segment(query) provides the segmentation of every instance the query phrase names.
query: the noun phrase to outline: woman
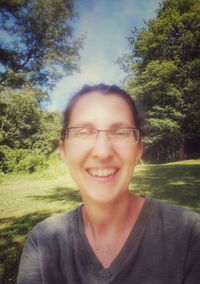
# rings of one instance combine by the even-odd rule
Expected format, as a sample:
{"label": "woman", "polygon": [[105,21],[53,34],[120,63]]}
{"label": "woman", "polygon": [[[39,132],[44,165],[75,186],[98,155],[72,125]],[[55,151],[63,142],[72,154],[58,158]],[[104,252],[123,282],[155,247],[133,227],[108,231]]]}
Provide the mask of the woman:
{"label": "woman", "polygon": [[43,283],[47,284],[66,283],[74,284],[78,283],[93,284],[97,283],[136,284],[163,284],[174,283],[195,284],[200,283],[200,216],[195,213],[190,213],[185,210],[163,204],[152,199],[139,196],[130,193],[128,187],[133,175],[133,170],[142,156],[143,146],[140,136],[141,123],[135,103],[126,92],[116,86],[101,85],[86,86],[72,98],[64,114],[64,123],[59,147],[61,156],[70,169],[71,174],[79,189],[83,200],[83,205],[74,211],[58,216],[51,217],[38,224],[30,234],[22,255],[18,277],[18,283]]}

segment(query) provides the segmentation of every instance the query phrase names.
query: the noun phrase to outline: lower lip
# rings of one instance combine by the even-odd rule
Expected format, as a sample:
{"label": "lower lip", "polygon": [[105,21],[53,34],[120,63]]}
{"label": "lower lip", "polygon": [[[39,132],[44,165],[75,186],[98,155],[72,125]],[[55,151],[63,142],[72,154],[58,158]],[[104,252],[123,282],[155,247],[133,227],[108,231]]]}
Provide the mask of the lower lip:
{"label": "lower lip", "polygon": [[117,176],[119,172],[119,171],[118,169],[115,173],[115,174],[107,176],[92,176],[87,170],[86,172],[93,180],[101,182],[109,182],[114,180]]}

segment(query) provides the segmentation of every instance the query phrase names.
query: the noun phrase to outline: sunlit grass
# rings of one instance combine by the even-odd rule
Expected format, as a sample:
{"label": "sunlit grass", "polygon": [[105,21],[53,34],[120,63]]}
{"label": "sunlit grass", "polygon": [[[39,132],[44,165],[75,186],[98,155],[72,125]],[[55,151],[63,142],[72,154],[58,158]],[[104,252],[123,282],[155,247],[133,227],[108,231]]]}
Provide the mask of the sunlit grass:
{"label": "sunlit grass", "polygon": [[184,160],[170,163],[166,163],[165,165],[199,165],[200,163],[200,159],[192,159],[188,160]]}
{"label": "sunlit grass", "polygon": [[[80,194],[69,175],[69,173],[64,164],[58,160],[54,160],[49,168],[41,171],[32,175],[5,175],[1,177],[0,192],[0,247],[1,251],[0,260],[0,284],[9,284],[16,283],[16,278],[21,251],[28,233],[36,223],[51,215],[71,210],[81,204],[81,199]],[[152,197],[200,212],[200,160],[190,160],[181,162],[159,165],[141,165],[137,167],[130,187],[135,193]]]}
{"label": "sunlit grass", "polygon": [[157,199],[162,200],[175,205],[187,208],[191,210],[196,211],[200,213],[200,159],[195,160],[191,160],[165,164],[159,165],[144,165],[137,168],[135,176],[132,181],[131,186],[131,190],[136,193],[141,195],[150,196]]}

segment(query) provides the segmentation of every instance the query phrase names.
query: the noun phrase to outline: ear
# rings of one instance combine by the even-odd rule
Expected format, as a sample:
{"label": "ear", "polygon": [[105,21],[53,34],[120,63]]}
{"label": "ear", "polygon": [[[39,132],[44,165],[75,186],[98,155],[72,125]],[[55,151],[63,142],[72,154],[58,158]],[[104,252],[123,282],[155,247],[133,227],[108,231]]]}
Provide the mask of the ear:
{"label": "ear", "polygon": [[64,140],[60,140],[59,142],[58,151],[62,160],[66,159],[65,158],[65,144],[64,146],[65,142]]}
{"label": "ear", "polygon": [[137,159],[137,163],[140,161],[142,156],[144,147],[143,142],[144,141],[140,141],[138,144],[138,150]]}

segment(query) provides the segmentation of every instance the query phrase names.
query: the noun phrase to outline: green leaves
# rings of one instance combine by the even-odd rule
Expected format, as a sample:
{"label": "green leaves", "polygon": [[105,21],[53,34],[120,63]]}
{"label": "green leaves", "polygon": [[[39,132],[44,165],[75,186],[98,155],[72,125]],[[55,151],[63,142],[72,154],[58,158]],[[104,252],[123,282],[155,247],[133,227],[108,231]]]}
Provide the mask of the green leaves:
{"label": "green leaves", "polygon": [[28,172],[32,172],[39,168],[45,166],[47,157],[58,147],[58,141],[61,129],[61,113],[49,113],[41,108],[40,103],[44,94],[34,89],[27,87],[19,91],[6,88],[0,91],[0,108],[1,112],[0,131],[0,158],[2,166],[1,166],[0,171],[6,172],[10,171],[21,172],[21,171]]}
{"label": "green leaves", "polygon": [[[78,39],[74,40],[72,37],[72,28],[69,23],[76,14],[73,1],[69,0],[59,0],[55,1],[47,0],[42,1],[38,0],[30,0],[16,1],[0,1],[0,25],[4,36],[0,40],[0,61],[1,65],[0,72],[0,82],[5,86],[19,87],[25,83],[29,82],[33,85],[51,88],[55,85],[55,82],[63,76],[78,70],[79,55],[79,51],[82,46],[83,39]],[[12,81],[10,80],[12,76]]]}
{"label": "green leaves", "polygon": [[146,157],[151,160],[166,161],[169,159],[174,159],[181,158],[192,155],[199,156],[200,152],[198,145],[200,142],[200,133],[199,129],[200,121],[200,113],[199,109],[200,101],[200,85],[199,81],[200,75],[200,2],[191,0],[165,0],[160,6],[156,17],[146,23],[146,28],[139,29],[135,29],[132,33],[129,39],[130,49],[130,54],[122,56],[127,59],[123,63],[123,69],[128,73],[124,83],[127,89],[137,100],[146,116],[146,123],[145,127],[148,138],[146,138],[147,146]]}
{"label": "green leaves", "polygon": [[57,147],[56,142],[59,139],[60,123],[61,120],[59,114],[49,113],[43,111],[38,103],[42,98],[43,94],[36,90],[36,91],[28,87],[20,91],[15,91],[10,89],[6,89],[0,93],[1,121],[1,136],[0,145],[6,145],[13,149],[17,148],[28,149],[36,149],[41,152],[45,154],[49,154]]}
{"label": "green leaves", "polygon": [[1,113],[0,130],[0,157],[3,161],[3,171],[19,171],[26,170],[30,172],[34,171],[39,165],[42,165],[46,157],[56,149],[58,143],[60,127],[60,114],[56,113],[49,113],[45,111],[45,106],[49,101],[49,96],[48,92],[53,88],[57,80],[78,70],[79,58],[80,58],[79,51],[82,46],[83,38],[74,39],[71,23],[76,14],[73,0],[58,0],[54,1],[50,0],[0,0],[0,24],[1,28],[0,47],[0,109]]}

